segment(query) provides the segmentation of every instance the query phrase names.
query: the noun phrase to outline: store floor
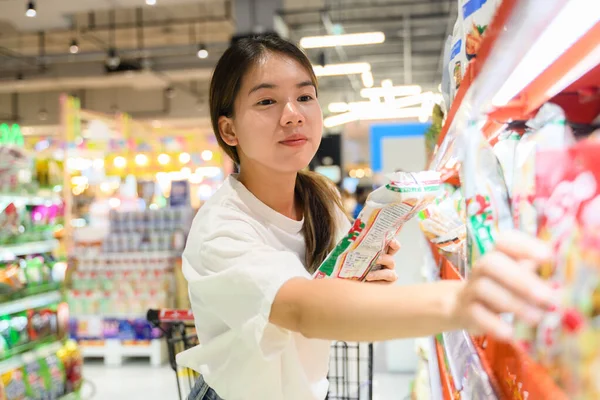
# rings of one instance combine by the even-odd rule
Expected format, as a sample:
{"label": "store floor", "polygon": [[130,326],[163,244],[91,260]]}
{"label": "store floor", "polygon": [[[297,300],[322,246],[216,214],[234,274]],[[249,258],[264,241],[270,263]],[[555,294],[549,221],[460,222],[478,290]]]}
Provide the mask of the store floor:
{"label": "store floor", "polygon": [[[129,360],[123,366],[115,368],[105,367],[101,360],[86,360],[83,371],[86,382],[84,386],[82,400],[118,400],[133,399],[156,400],[177,400],[177,388],[173,371],[167,366],[157,368],[149,366],[147,360]],[[415,374],[406,375],[385,373],[376,373],[374,379],[374,400],[403,400],[409,397],[409,385]]]}

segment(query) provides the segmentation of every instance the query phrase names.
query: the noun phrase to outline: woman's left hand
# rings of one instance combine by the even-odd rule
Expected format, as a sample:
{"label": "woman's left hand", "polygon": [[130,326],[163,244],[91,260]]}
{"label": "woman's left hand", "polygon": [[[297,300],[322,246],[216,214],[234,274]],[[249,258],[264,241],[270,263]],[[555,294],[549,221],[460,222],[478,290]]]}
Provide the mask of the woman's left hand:
{"label": "woman's left hand", "polygon": [[366,282],[387,284],[394,283],[398,278],[395,269],[396,264],[395,263],[394,256],[399,250],[401,246],[399,242],[394,238],[387,246],[385,254],[382,254],[378,260],[377,266],[381,269],[370,271],[366,278]]}

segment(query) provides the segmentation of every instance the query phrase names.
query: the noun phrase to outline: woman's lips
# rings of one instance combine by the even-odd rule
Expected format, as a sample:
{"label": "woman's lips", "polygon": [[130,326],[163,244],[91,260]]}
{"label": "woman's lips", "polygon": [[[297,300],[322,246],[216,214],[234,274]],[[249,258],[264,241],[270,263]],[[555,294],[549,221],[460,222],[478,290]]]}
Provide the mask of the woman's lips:
{"label": "woman's lips", "polygon": [[303,145],[308,141],[307,138],[303,138],[299,137],[300,138],[292,138],[279,142],[280,144],[291,147],[298,147]]}

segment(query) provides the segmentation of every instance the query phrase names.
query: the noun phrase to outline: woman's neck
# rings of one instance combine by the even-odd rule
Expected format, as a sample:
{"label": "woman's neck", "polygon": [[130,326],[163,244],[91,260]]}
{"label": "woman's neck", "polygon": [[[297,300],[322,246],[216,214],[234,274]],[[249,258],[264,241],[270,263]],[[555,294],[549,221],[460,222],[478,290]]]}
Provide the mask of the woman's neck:
{"label": "woman's neck", "polygon": [[282,174],[271,171],[260,171],[264,168],[260,166],[251,167],[245,166],[240,168],[240,172],[237,178],[255,197],[274,210],[291,219],[298,220],[302,219],[302,212],[296,201],[295,189],[297,173]]}

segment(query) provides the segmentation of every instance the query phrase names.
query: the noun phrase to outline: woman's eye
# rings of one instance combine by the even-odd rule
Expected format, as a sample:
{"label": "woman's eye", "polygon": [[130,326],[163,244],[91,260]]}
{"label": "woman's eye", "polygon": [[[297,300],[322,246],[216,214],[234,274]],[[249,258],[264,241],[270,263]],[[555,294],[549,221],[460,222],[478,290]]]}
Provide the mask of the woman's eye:
{"label": "woman's eye", "polygon": [[309,95],[303,95],[305,96],[301,96],[298,100],[301,102],[306,102],[314,99],[313,98],[313,97]]}
{"label": "woman's eye", "polygon": [[266,105],[270,105],[275,103],[274,100],[270,99],[266,99],[258,102],[257,105],[266,106]]}

